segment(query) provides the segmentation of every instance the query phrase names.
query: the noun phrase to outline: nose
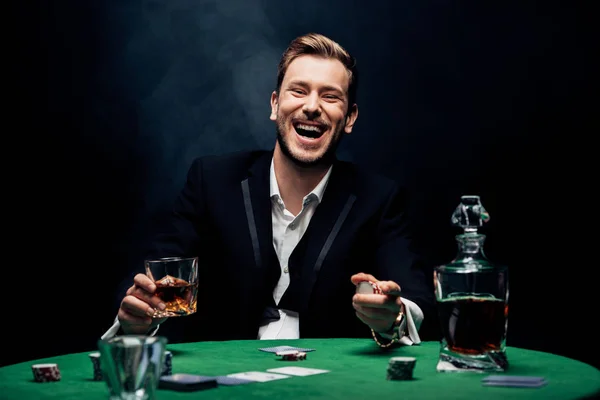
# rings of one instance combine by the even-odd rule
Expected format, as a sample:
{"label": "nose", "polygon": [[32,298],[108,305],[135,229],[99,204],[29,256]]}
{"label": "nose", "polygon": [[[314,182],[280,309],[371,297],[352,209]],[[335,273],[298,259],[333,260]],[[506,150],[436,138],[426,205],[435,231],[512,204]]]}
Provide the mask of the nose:
{"label": "nose", "polygon": [[302,110],[308,117],[315,117],[320,115],[321,111],[320,109],[319,96],[318,94],[313,92],[309,95],[305,97],[305,101]]}

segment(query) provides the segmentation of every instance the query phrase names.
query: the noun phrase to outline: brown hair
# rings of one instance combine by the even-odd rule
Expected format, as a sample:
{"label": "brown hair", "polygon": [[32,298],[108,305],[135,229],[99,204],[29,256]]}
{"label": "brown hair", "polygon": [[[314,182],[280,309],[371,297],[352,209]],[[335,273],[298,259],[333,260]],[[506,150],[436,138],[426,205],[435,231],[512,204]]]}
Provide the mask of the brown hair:
{"label": "brown hair", "polygon": [[339,60],[347,69],[349,76],[349,82],[348,95],[349,99],[348,112],[356,101],[356,95],[358,80],[358,72],[356,66],[356,61],[350,53],[335,41],[323,35],[315,33],[309,33],[298,37],[291,42],[283,54],[278,66],[277,87],[276,91],[279,93],[284,76],[291,62],[298,57],[304,55],[314,55],[326,58],[331,58]]}

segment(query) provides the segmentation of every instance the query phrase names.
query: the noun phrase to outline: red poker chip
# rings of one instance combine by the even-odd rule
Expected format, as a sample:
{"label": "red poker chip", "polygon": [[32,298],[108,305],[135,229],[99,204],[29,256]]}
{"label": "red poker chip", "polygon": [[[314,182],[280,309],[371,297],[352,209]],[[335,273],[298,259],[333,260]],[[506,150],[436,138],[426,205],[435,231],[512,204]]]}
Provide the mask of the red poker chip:
{"label": "red poker chip", "polygon": [[32,365],[32,370],[34,377],[35,382],[51,382],[60,381],[61,375],[57,364],[49,363],[47,364],[38,364]]}
{"label": "red poker chip", "polygon": [[306,354],[304,353],[296,355],[294,355],[283,356],[283,358],[282,359],[286,361],[294,361],[305,360],[306,358]]}
{"label": "red poker chip", "polygon": [[383,294],[382,290],[381,289],[378,284],[378,283],[370,281],[361,281],[357,286],[356,292],[358,293],[367,294]]}
{"label": "red poker chip", "polygon": [[307,353],[293,350],[288,350],[290,351],[285,351],[277,352],[276,354],[277,356],[281,356],[281,359],[285,361],[292,361],[305,360],[306,358],[306,354]]}

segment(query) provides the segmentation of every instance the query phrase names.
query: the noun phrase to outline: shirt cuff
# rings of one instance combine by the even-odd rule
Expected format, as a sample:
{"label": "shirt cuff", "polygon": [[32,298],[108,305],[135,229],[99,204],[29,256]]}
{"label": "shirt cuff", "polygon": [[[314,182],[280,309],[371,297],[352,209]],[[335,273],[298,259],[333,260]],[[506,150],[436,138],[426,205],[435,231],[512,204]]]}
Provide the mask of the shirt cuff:
{"label": "shirt cuff", "polygon": [[[402,302],[405,310],[403,319],[397,329],[399,330],[399,335],[404,335],[399,338],[399,343],[406,345],[420,344],[421,340],[418,331],[424,318],[423,312],[417,304],[407,299],[401,297]],[[381,334],[381,336],[387,339],[392,339],[392,334]]]}
{"label": "shirt cuff", "polygon": [[402,334],[402,332],[406,332],[405,336],[400,338],[399,343],[406,344],[404,345],[420,344],[421,340],[417,330],[419,330],[424,318],[423,312],[417,304],[407,299],[401,298],[405,308],[405,317],[398,328]]}
{"label": "shirt cuff", "polygon": [[[116,316],[113,324],[101,337],[102,340],[107,340],[113,337],[118,335],[121,327],[118,318]],[[158,325],[147,335],[151,336],[155,336],[159,329],[160,325]]]}

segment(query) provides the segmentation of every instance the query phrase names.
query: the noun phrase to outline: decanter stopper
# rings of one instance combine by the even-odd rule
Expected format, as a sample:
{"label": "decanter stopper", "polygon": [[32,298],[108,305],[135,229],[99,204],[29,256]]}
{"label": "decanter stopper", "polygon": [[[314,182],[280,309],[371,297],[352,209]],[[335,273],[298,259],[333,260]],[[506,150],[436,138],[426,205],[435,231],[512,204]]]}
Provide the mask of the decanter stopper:
{"label": "decanter stopper", "polygon": [[476,234],[479,227],[483,226],[484,223],[488,222],[490,218],[489,214],[482,205],[479,196],[475,195],[462,195],[460,203],[454,211],[451,218],[451,222],[453,226],[463,227],[465,234]]}

